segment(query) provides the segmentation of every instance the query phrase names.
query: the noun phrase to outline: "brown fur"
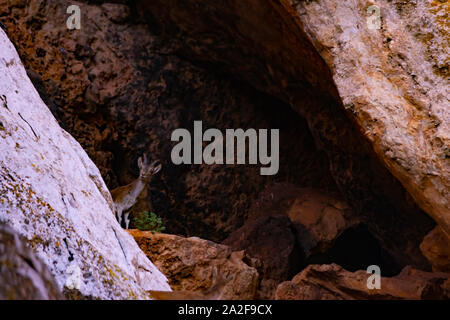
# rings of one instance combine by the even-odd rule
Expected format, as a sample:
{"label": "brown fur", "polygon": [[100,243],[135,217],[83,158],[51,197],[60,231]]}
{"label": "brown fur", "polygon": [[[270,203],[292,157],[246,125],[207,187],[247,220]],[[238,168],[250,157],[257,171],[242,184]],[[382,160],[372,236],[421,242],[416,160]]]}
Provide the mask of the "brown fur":
{"label": "brown fur", "polygon": [[[140,174],[138,178],[130,184],[123,186],[114,189],[110,192],[114,202],[114,205],[118,222],[121,224],[122,219],[122,215],[125,211],[130,209],[136,202],[136,200],[140,194],[144,189],[147,183],[151,180],[152,176],[156,174],[161,169],[161,165],[159,161],[155,161],[150,164],[148,164],[146,155],[143,160],[141,157],[138,160],[138,165],[140,170]],[[124,214],[125,228],[128,228],[129,224],[129,212]]]}

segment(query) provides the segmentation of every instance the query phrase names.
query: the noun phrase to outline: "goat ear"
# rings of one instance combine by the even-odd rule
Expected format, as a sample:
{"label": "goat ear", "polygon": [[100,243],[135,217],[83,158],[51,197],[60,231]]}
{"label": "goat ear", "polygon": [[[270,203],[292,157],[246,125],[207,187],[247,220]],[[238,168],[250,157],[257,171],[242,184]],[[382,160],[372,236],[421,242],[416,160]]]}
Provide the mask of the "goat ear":
{"label": "goat ear", "polygon": [[161,163],[153,169],[153,174],[154,174],[158,173],[161,169],[162,168],[162,164]]}
{"label": "goat ear", "polygon": [[139,157],[138,160],[138,166],[141,171],[143,167],[142,158],[143,157]]}

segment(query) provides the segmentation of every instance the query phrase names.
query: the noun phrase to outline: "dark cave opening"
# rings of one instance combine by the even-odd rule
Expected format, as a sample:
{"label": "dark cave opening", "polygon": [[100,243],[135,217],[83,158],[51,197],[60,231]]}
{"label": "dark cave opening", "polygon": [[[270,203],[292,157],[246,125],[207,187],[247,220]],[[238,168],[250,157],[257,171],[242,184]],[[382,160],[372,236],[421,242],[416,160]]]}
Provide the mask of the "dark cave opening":
{"label": "dark cave opening", "polygon": [[[65,32],[50,32],[44,20],[26,24],[21,16],[8,18],[10,33],[37,90],[62,127],[75,137],[99,169],[109,189],[129,184],[139,176],[137,159],[145,153],[163,162],[163,170],[152,180],[133,207],[132,224],[142,212],[154,212],[164,220],[165,233],[183,236],[194,236],[221,243],[252,219],[252,207],[266,187],[276,184],[291,184],[298,188],[312,188],[325,195],[338,194],[350,206],[347,224],[336,233],[322,233],[317,237],[329,241],[314,252],[328,248],[325,252],[304,257],[297,231],[285,215],[272,223],[249,228],[248,245],[268,261],[267,274],[286,266],[288,271],[272,281],[289,280],[309,265],[334,263],[351,272],[378,265],[383,276],[393,277],[408,265],[430,271],[431,267],[419,249],[422,239],[435,224],[417,205],[373,148],[373,142],[366,139],[363,126],[349,113],[358,109],[345,109],[334,82],[334,71],[321,50],[316,48],[302,28],[272,1],[263,4],[256,0],[219,2],[199,0],[114,1],[131,10],[125,18],[122,11],[100,6],[104,1],[80,1],[91,7],[82,33],[73,33],[73,37],[60,37]],[[193,121],[203,120],[203,132],[209,128],[225,129],[280,128],[280,171],[274,177],[262,177],[259,172],[261,165],[176,165],[172,163],[170,134],[177,128],[187,128],[192,134]],[[300,196],[295,194],[290,198],[271,202],[271,211],[258,209],[261,215],[284,215]],[[315,227],[314,223],[306,225],[306,234]],[[41,7],[51,8],[57,3],[47,2]],[[294,248],[284,256],[280,253],[290,246]],[[54,23],[57,16],[48,15],[48,22]],[[349,228],[354,219],[360,224]],[[94,28],[93,20],[103,27]],[[25,37],[31,29],[33,38]],[[287,196],[288,190],[282,189],[281,193]]]}
{"label": "dark cave opening", "polygon": [[345,269],[352,272],[359,270],[367,270],[367,266],[376,265],[380,267],[382,276],[390,277],[395,276],[400,272],[403,266],[398,265],[386,250],[382,247],[377,239],[371,234],[366,225],[360,224],[344,231],[335,241],[334,245],[325,253],[313,255],[306,260],[304,267],[311,264],[329,264],[334,263],[339,265]]}
{"label": "dark cave opening", "polygon": [[[286,36],[285,21],[268,10],[257,19],[238,8],[221,8],[220,15],[211,15],[212,9],[225,3],[205,2],[205,6],[195,4],[192,10],[176,9],[183,4],[175,1],[169,7],[154,1],[142,10],[132,7],[132,22],[124,29],[121,23],[105,22],[108,27],[104,34],[91,29],[80,35],[74,50],[68,52],[71,62],[78,61],[84,66],[80,73],[64,72],[65,78],[53,80],[38,63],[59,54],[50,50],[44,58],[23,57],[28,68],[44,75],[45,80],[37,88],[60,122],[81,144],[99,168],[105,181],[110,189],[130,183],[138,176],[137,159],[144,151],[163,161],[163,171],[149,184],[146,196],[141,198],[133,209],[137,213],[152,209],[165,220],[167,232],[187,236],[196,236],[219,242],[245,223],[250,207],[264,187],[274,182],[289,182],[301,187],[319,188],[325,192],[340,192],[358,216],[377,231],[378,241],[364,225],[347,230],[336,239],[334,246],[324,254],[311,257],[305,263],[336,263],[350,271],[365,269],[372,264],[378,264],[385,276],[396,275],[402,266],[414,262],[422,263],[418,243],[428,227],[419,219],[421,213],[405,204],[404,191],[355,137],[356,132],[337,102],[331,99],[336,96],[329,70],[305,38],[298,34],[295,44]],[[170,133],[177,128],[191,128],[194,120],[203,120],[205,128],[217,128],[222,131],[228,128],[280,128],[280,172],[274,177],[260,177],[259,166],[236,165],[232,166],[185,165],[177,166],[170,161]],[[197,14],[212,21],[190,25],[191,17]],[[89,33],[104,38],[104,43],[90,42]],[[254,24],[274,27],[251,33]],[[395,250],[398,257],[391,258],[383,247]],[[156,21],[134,19],[147,13]],[[102,90],[115,92],[110,96],[97,96]],[[231,17],[224,26],[223,12],[229,12]],[[61,39],[55,39],[62,49],[66,45]],[[121,55],[111,54],[105,47],[112,48]],[[320,88],[318,95],[310,94],[315,87]],[[26,48],[27,43],[20,43],[19,50]],[[412,248],[414,256],[404,249]],[[114,67],[125,65],[124,71]]]}

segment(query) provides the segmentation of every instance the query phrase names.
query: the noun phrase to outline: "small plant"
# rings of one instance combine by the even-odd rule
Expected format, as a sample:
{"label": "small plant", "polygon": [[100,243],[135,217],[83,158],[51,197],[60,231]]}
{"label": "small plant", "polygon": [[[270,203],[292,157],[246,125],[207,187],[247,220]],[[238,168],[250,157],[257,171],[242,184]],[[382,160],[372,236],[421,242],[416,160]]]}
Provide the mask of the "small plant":
{"label": "small plant", "polygon": [[150,212],[146,211],[141,214],[137,218],[135,222],[136,228],[142,231],[146,231],[157,232],[159,233],[165,230],[165,226],[164,226],[161,218],[157,216],[154,212],[148,213]]}

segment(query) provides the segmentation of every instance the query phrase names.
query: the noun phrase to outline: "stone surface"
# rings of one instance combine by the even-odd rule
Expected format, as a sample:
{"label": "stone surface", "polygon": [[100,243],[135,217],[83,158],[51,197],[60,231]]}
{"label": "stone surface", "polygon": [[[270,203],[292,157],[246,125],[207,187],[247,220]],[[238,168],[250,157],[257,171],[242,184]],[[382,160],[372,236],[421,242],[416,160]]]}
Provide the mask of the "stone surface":
{"label": "stone surface", "polygon": [[[255,90],[239,77],[231,77],[208,63],[197,63],[180,52],[181,42],[177,37],[163,37],[157,25],[152,23],[151,13],[146,12],[136,2],[106,3],[102,1],[83,1],[79,3],[82,15],[81,30],[66,30],[66,8],[72,1],[34,1],[28,4],[13,0],[0,0],[0,19],[8,28],[9,36],[14,42],[35,85],[59,122],[82,146],[100,170],[109,189],[130,183],[138,175],[137,158],[145,152],[153,159],[160,159],[164,167],[148,187],[133,210],[135,214],[150,209],[163,217],[169,233],[198,236],[219,242],[243,223],[251,203],[263,187],[277,179],[290,181],[296,185],[336,189],[329,171],[325,153],[317,151],[306,122],[283,102],[276,98]],[[203,120],[203,127],[223,130],[230,128],[281,128],[280,171],[276,177],[261,177],[258,166],[241,165],[237,166],[173,165],[170,157],[173,144],[170,140],[171,132],[178,128],[186,128],[192,132],[194,120]]]}
{"label": "stone surface", "polygon": [[[368,3],[364,1],[346,1],[320,0],[316,1],[290,1],[296,8],[301,23],[315,47],[329,66],[345,109],[354,120],[385,166],[403,185],[422,209],[432,216],[450,238],[450,147],[449,68],[448,49],[450,44],[449,3],[445,1],[389,1],[381,0]],[[373,30],[368,28],[366,8],[370,5],[377,5],[381,11],[381,28]]]}
{"label": "stone surface", "polygon": [[[128,183],[137,176],[136,158],[145,151],[161,159],[166,166],[135,210],[147,210],[151,195],[157,213],[165,218],[169,232],[199,236],[220,241],[244,223],[251,204],[262,189],[273,181],[288,181],[298,186],[319,188],[331,193],[340,192],[355,214],[389,253],[397,265],[430,266],[419,250],[420,241],[436,225],[417,204],[435,218],[445,210],[433,213],[446,187],[448,172],[446,159],[437,159],[445,148],[445,113],[438,96],[446,86],[439,77],[431,78],[430,71],[408,73],[409,65],[429,67],[421,43],[400,41],[400,48],[420,48],[397,55],[394,37],[386,37],[386,44],[366,29],[366,4],[361,1],[266,1],[154,0],[101,4],[106,1],[81,1],[83,21],[81,31],[68,31],[65,27],[67,1],[32,1],[0,0],[0,19],[6,26],[41,94],[60,122],[82,145],[100,169],[109,187]],[[282,129],[281,171],[277,177],[262,179],[256,167],[194,166],[170,166],[170,132],[177,127],[188,127],[197,119],[206,120],[208,127],[227,128],[246,127]],[[422,9],[435,1],[424,3],[378,2],[389,18],[388,24],[399,39],[417,35],[429,43],[431,55],[437,59],[438,73],[446,70],[438,44],[445,42],[427,30],[435,24]],[[430,119],[422,117],[427,108],[416,111],[398,97],[415,97],[423,82],[407,84],[416,74],[425,75],[435,83],[430,101],[444,116],[431,114],[440,122],[436,136]],[[366,121],[365,101],[372,101],[363,88],[370,88],[380,103],[367,107],[375,121]],[[407,181],[409,176],[419,179],[428,170],[430,178],[413,184],[422,185],[429,195],[423,195]],[[373,81],[372,71],[396,83],[404,76],[405,86],[383,86],[385,81]],[[380,62],[390,58],[394,63],[361,63],[381,55]],[[436,197],[427,185],[430,179],[438,185]],[[355,20],[360,37],[347,37],[355,28]],[[358,61],[360,53],[365,60],[353,68],[352,61]],[[416,127],[423,119],[423,139]],[[417,20],[423,19],[426,35]],[[399,159],[393,166],[388,157]],[[411,114],[411,125],[404,126]],[[434,17],[438,17],[442,11],[435,10]],[[428,147],[431,140],[437,147]],[[412,168],[409,173],[400,168]],[[378,140],[369,132],[377,133]]]}
{"label": "stone surface", "polygon": [[309,256],[313,254],[326,252],[333,244],[335,239],[344,231],[349,228],[356,225],[359,221],[349,206],[342,198],[339,194],[334,194],[329,191],[309,188],[300,188],[288,183],[276,183],[265,188],[250,208],[249,219],[263,215],[272,215],[283,214],[289,217],[295,228],[297,240],[305,255]]}
{"label": "stone surface", "polygon": [[229,247],[195,237],[186,238],[174,235],[152,233],[148,231],[128,230],[151,261],[166,275],[173,290],[177,291],[204,292],[211,288],[212,280],[212,274],[215,266],[222,276],[229,280],[223,289],[221,299],[228,300],[249,300],[254,298],[258,282],[258,273],[256,269],[248,266],[245,261],[245,252],[232,251]]}
{"label": "stone surface", "polygon": [[287,213],[297,230],[297,234],[299,238],[306,255],[317,252],[325,252],[333,244],[335,239],[345,230],[357,222],[352,220],[351,208],[341,199],[313,189],[301,189],[293,204]]}
{"label": "stone surface", "polygon": [[146,257],[133,240],[118,224],[111,210],[111,197],[97,168],[74,138],[61,128],[39,96],[28,77],[16,51],[4,32],[0,29],[0,151],[0,165],[2,174],[0,176],[0,220],[26,239],[37,255],[49,269],[61,290],[67,284],[67,280],[76,269],[81,277],[79,291],[81,295],[105,299],[147,298],[146,289],[169,289],[167,280]]}
{"label": "stone surface", "polygon": [[288,279],[305,265],[308,258],[320,259],[324,257],[316,256],[322,253],[326,255],[337,239],[344,231],[356,225],[358,221],[354,216],[349,206],[337,195],[333,195],[325,191],[308,188],[300,188],[288,183],[276,183],[265,187],[250,208],[249,216],[243,226],[232,233],[223,243],[229,245],[235,250],[245,250],[248,256],[256,259],[256,263],[261,279],[258,290],[258,298],[267,299],[272,298],[275,290],[279,283]]}
{"label": "stone surface", "polygon": [[426,236],[420,246],[420,248],[425,257],[429,260],[432,265],[434,271],[446,272],[450,272],[450,241],[444,234],[439,227],[436,227]]}
{"label": "stone surface", "polygon": [[286,215],[279,214],[277,215],[265,215],[247,220],[243,226],[231,234],[223,243],[229,246],[234,250],[245,250],[248,256],[257,260],[252,264],[257,268],[260,275],[260,281],[256,298],[259,299],[271,299],[276,288],[280,282],[290,278],[299,269],[302,262],[302,252],[297,243],[293,224]]}
{"label": "stone surface", "polygon": [[355,299],[362,300],[368,300],[372,299],[383,300],[396,300],[400,299],[411,300],[430,299],[434,300],[439,299],[444,299],[446,300],[450,298],[450,273],[433,273],[425,272],[408,267],[405,267],[399,275],[391,278],[381,277],[380,289],[368,289],[367,284],[368,277],[372,275],[362,270],[353,273],[348,271],[335,264],[331,265],[311,265],[297,275],[290,281],[282,283],[278,286],[275,297],[278,300],[351,300]]}
{"label": "stone surface", "polygon": [[64,298],[53,276],[45,265],[27,245],[27,242],[10,228],[3,224],[0,224],[0,300],[59,300]]}
{"label": "stone surface", "polygon": [[[177,38],[177,54],[203,65],[226,72],[246,81],[258,89],[276,97],[288,104],[306,120],[317,148],[327,154],[330,171],[337,186],[347,202],[398,263],[404,266],[410,264],[426,268],[428,264],[418,248],[421,240],[435,225],[414,202],[417,197],[404,189],[409,187],[399,178],[386,161],[385,157],[366,135],[367,129],[360,126],[350,111],[344,108],[339,85],[334,78],[334,69],[323,57],[306,32],[307,22],[303,25],[298,13],[288,0],[262,1],[257,0],[214,2],[206,0],[169,1],[156,0],[151,2],[137,1],[139,15],[149,19],[160,37],[166,41]],[[421,139],[398,141],[397,136],[409,135],[400,125],[393,138],[386,137],[386,146],[395,141],[412,150],[421,148]],[[321,23],[338,34],[347,20],[342,18],[342,27],[332,24],[339,17],[331,8],[326,14],[332,17]],[[322,6],[322,1],[300,1],[299,6]],[[353,19],[363,19],[364,8],[357,12],[352,12]],[[352,59],[353,51],[342,53],[343,58]],[[360,1],[350,1],[338,6],[352,6]],[[356,79],[349,79],[345,86],[352,88]],[[446,169],[434,171],[447,176]],[[426,166],[428,158],[417,160]],[[384,90],[383,98],[389,97],[389,92]],[[394,120],[393,125],[401,119],[389,116]],[[430,210],[418,201],[424,211]],[[446,87],[441,82],[437,86],[441,89]],[[393,102],[397,91],[392,89]],[[424,132],[425,141],[430,137]]]}

